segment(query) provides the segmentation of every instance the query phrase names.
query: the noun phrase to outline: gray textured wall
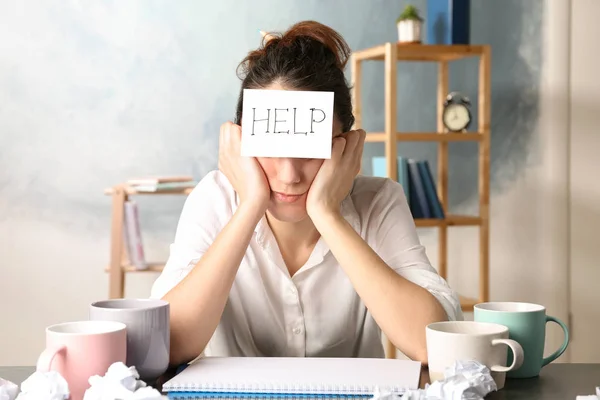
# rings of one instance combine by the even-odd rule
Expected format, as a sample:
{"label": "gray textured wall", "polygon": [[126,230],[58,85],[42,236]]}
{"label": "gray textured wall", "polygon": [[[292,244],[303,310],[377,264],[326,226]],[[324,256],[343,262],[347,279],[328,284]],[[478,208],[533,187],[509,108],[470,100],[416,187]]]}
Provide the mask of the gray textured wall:
{"label": "gray textured wall", "polygon": [[[232,117],[240,83],[234,72],[238,62],[261,41],[257,30],[283,30],[298,20],[316,19],[340,31],[354,50],[397,40],[395,19],[407,1],[392,0],[214,1],[131,1],[25,0],[0,2],[0,257],[0,310],[16,319],[28,312],[44,314],[10,330],[0,342],[31,339],[40,344],[40,330],[46,322],[82,316],[88,300],[106,295],[106,277],[101,271],[108,258],[110,203],[102,189],[136,175],[190,173],[199,179],[216,165],[218,127]],[[504,190],[524,170],[534,153],[540,69],[542,0],[472,0],[472,42],[492,44],[492,193]],[[399,64],[399,130],[435,130],[435,69],[432,64]],[[184,198],[140,198],[144,235],[149,258],[165,258]],[[477,146],[463,143],[451,145],[450,195],[451,207],[470,209],[476,197]],[[364,68],[364,121],[366,130],[383,130],[383,71],[381,63],[371,63]],[[450,87],[468,94],[476,105],[477,65],[472,60],[452,64]],[[401,144],[400,154],[431,160],[435,171],[436,146],[429,144]],[[384,154],[382,145],[368,144],[365,155],[365,168],[369,172],[370,156]],[[26,307],[7,307],[12,298],[25,294],[34,296]],[[39,349],[22,344],[29,357]],[[424,10],[424,0],[414,2]],[[82,279],[73,287],[64,284]]]}
{"label": "gray textured wall", "polygon": [[[191,173],[198,178],[216,166],[217,134],[220,123],[232,117],[239,84],[234,69],[241,58],[260,41],[256,29],[284,29],[299,19],[317,19],[339,30],[354,50],[397,39],[394,19],[406,1],[301,1],[285,2],[264,0],[235,2],[164,1],[88,2],[1,2],[0,8],[0,222],[15,214],[48,221],[83,234],[103,236],[107,231],[108,200],[101,195],[103,188],[132,176],[156,173]],[[502,188],[521,170],[528,157],[537,110],[537,94],[540,66],[541,1],[509,1],[477,0],[472,5],[472,43],[491,43],[493,52],[492,83],[492,166],[493,188]],[[435,65],[425,63],[399,64],[399,130],[435,130]],[[450,192],[452,205],[460,204],[476,193],[476,144],[452,144],[451,149]],[[364,121],[368,130],[383,130],[383,79],[381,62],[365,66]],[[450,87],[468,94],[477,105],[477,63],[469,60],[452,63]],[[152,218],[144,223],[150,229],[170,224],[179,211],[172,202],[151,202]],[[399,154],[428,158],[435,164],[435,145],[400,143]],[[368,173],[371,155],[383,154],[383,145],[367,145],[365,164]],[[417,2],[424,10],[424,1]]]}

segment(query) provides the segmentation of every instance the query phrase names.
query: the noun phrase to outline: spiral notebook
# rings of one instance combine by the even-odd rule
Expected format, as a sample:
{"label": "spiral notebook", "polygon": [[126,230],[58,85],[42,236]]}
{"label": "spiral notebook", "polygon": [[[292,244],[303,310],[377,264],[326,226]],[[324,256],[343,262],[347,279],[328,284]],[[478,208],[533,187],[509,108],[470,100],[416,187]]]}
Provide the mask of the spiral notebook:
{"label": "spiral notebook", "polygon": [[393,359],[358,358],[242,357],[205,357],[195,362],[171,379],[163,384],[163,391],[167,393],[169,398],[178,399],[221,398],[264,398],[283,397],[287,400],[291,398],[321,398],[325,397],[352,398],[372,397],[376,390],[401,394],[406,390],[418,388],[421,366],[421,362]]}

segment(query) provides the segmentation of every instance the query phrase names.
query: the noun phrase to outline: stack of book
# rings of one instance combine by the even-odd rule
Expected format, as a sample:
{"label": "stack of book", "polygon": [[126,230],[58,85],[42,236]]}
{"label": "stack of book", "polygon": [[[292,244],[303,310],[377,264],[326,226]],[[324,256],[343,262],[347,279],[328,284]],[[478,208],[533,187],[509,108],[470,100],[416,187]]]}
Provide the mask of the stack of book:
{"label": "stack of book", "polygon": [[171,191],[180,191],[186,189],[195,187],[197,183],[191,176],[160,176],[158,177],[153,177],[137,178],[128,180],[127,184],[138,192],[148,192]]}
{"label": "stack of book", "polygon": [[[134,201],[129,200],[124,203],[124,240],[126,249],[131,266],[139,270],[143,270],[149,268],[145,258],[143,243],[140,226],[138,207]],[[127,181],[127,185],[139,193],[174,192],[179,192],[186,189],[195,187],[197,183],[191,176],[160,176],[156,177],[146,177],[131,179]]]}
{"label": "stack of book", "polygon": [[139,270],[143,270],[148,268],[145,258],[140,226],[138,208],[137,204],[133,200],[129,200],[124,203],[124,216],[123,235],[126,249],[131,266],[132,266]]}
{"label": "stack of book", "polygon": [[[446,218],[438,196],[434,180],[427,160],[416,160],[400,156],[397,156],[397,171],[398,181],[403,187],[413,218],[420,218],[441,219]],[[387,177],[386,161],[386,157],[373,157],[372,162],[373,176]]]}

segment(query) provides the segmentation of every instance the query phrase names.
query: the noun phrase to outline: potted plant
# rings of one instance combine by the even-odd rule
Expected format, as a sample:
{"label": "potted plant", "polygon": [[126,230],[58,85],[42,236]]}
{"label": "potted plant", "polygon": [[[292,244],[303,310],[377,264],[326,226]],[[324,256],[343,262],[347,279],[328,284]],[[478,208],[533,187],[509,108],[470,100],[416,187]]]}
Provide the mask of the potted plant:
{"label": "potted plant", "polygon": [[423,20],[420,16],[416,7],[412,5],[407,5],[403,11],[397,19],[398,37],[399,42],[417,43],[421,43],[421,35]]}

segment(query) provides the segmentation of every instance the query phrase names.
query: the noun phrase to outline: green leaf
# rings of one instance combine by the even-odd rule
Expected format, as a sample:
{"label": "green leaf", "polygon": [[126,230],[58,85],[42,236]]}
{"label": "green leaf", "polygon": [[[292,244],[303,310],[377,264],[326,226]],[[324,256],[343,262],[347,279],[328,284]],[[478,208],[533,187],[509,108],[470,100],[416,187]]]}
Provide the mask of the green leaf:
{"label": "green leaf", "polygon": [[396,22],[399,22],[403,20],[414,20],[423,21],[423,20],[420,16],[417,8],[413,5],[407,5],[403,11],[397,19]]}

